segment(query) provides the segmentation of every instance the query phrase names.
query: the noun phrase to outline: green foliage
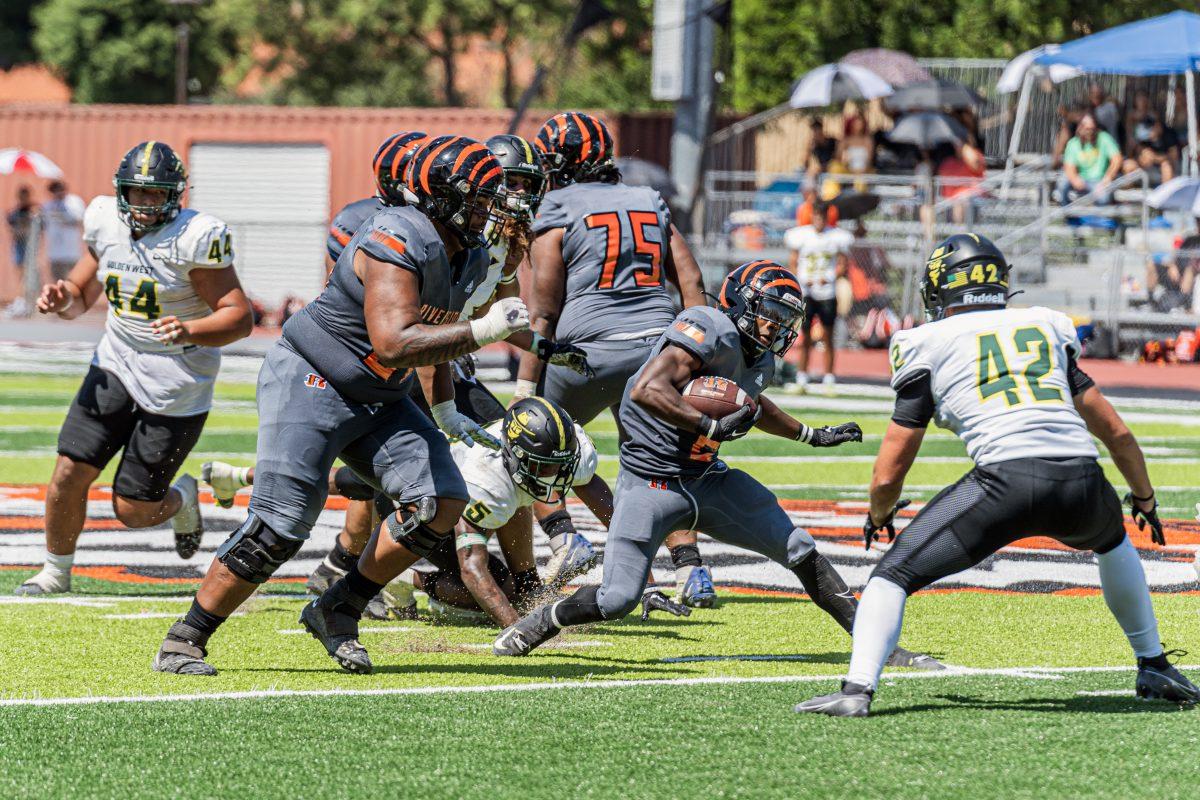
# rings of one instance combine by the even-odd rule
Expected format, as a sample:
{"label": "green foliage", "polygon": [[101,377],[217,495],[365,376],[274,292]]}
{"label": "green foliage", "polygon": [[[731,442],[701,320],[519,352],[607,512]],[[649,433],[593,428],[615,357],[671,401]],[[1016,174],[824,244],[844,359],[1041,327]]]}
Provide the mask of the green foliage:
{"label": "green foliage", "polygon": [[557,107],[600,108],[624,111],[670,108],[669,104],[657,103],[650,98],[653,0],[607,0],[606,5],[614,14],[613,19],[599,24],[582,36],[573,55],[566,62],[560,64],[545,95],[546,104]]}
{"label": "green foliage", "polygon": [[0,68],[6,68],[12,65],[31,61],[35,58],[32,43],[32,27],[31,12],[37,0],[5,0],[0,5]]}
{"label": "green foliage", "polygon": [[231,56],[234,40],[213,7],[171,6],[164,2],[141,0],[49,0],[32,11],[36,29],[32,39],[39,58],[57,71],[72,88],[76,102],[114,102],[167,103],[174,99],[176,24],[184,19],[191,23],[189,75],[200,83],[202,93],[209,93],[216,84],[221,65]]}
{"label": "green foliage", "polygon": [[884,47],[908,52],[917,57],[974,58],[995,57],[1008,58],[1042,43],[1067,41],[1127,22],[1143,19],[1181,8],[1193,9],[1195,4],[1181,0],[1116,0],[1100,3],[1089,0],[928,0],[918,4],[897,3],[886,0],[739,0],[734,4],[732,42],[732,105],[739,111],[759,110],[785,101],[791,83],[809,69],[838,59],[854,49]]}

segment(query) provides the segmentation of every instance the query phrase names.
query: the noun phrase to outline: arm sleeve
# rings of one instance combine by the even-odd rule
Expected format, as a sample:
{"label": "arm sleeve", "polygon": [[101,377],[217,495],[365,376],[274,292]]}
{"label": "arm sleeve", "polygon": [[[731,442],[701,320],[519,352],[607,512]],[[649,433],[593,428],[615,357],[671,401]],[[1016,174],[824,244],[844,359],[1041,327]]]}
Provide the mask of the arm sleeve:
{"label": "arm sleeve", "polygon": [[211,269],[219,269],[234,266],[235,260],[231,233],[224,223],[214,218],[209,220],[207,224],[200,226],[192,259],[192,268]]}
{"label": "arm sleeve", "polygon": [[388,219],[370,223],[372,230],[358,240],[357,248],[375,260],[397,266],[411,271],[420,276],[421,272],[417,259],[420,253],[414,254],[409,246],[410,238],[405,231],[398,229]]}
{"label": "arm sleeve", "polygon": [[1072,397],[1080,395],[1095,384],[1094,380],[1078,366],[1076,355],[1069,350],[1067,351],[1067,367],[1068,381]]}
{"label": "arm sleeve", "polygon": [[540,205],[538,214],[531,227],[532,232],[536,235],[551,229],[568,227],[571,221],[564,206],[559,197],[555,197],[553,192],[547,194]]}
{"label": "arm sleeve", "polygon": [[930,373],[925,369],[913,374],[909,378],[898,391],[891,421],[906,428],[918,429],[925,428],[933,417],[935,410],[935,405],[932,393]]}
{"label": "arm sleeve", "polygon": [[576,424],[575,428],[580,450],[580,458],[572,479],[572,486],[585,485],[591,481],[595,474],[598,464],[598,456],[594,444],[582,427]]}
{"label": "arm sleeve", "polygon": [[672,215],[668,204],[656,190],[650,190],[654,193],[657,204],[657,208],[661,223],[664,236],[669,236],[672,223]]}
{"label": "arm sleeve", "polygon": [[665,334],[666,342],[677,346],[696,356],[704,364],[710,363],[715,357],[718,344],[719,331],[715,329],[713,322],[705,312],[708,308],[689,308],[680,313],[668,328]]}

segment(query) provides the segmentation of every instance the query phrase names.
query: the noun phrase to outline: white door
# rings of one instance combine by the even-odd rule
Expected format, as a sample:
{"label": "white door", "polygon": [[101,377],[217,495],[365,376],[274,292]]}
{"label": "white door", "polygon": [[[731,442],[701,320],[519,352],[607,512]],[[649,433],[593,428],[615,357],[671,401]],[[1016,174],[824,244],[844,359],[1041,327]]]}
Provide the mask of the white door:
{"label": "white door", "polygon": [[191,184],[189,206],[219,217],[233,229],[238,274],[247,294],[263,303],[269,311],[275,311],[286,296],[295,295],[308,302],[319,293],[325,280],[324,259],[329,213],[330,156],[325,146],[317,144],[251,143],[199,143],[192,146],[188,162]]}

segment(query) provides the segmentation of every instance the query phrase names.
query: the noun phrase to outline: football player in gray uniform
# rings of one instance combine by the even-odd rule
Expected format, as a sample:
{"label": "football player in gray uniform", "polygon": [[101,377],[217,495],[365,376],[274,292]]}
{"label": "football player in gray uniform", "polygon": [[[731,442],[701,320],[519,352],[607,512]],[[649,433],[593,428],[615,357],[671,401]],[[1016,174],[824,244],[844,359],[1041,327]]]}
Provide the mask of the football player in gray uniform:
{"label": "football player in gray uniform", "polygon": [[1095,552],[1104,599],[1129,641],[1137,663],[1136,693],[1141,697],[1165,699],[1188,707],[1200,702],[1200,690],[1170,663],[1160,641],[1157,623],[1139,556],[1125,533],[1121,503],[1099,464],[1093,436],[1102,441],[1131,489],[1126,499],[1139,528],[1149,525],[1154,544],[1166,544],[1144,458],[1135,437],[1077,362],[1081,349],[1074,326],[1065,315],[1047,308],[1008,309],[1009,267],[1002,253],[986,238],[968,233],[949,237],[932,252],[922,279],[922,295],[930,323],[895,334],[890,345],[896,406],[875,463],[864,535],[868,549],[882,529],[894,538],[894,517],[906,475],[915,459],[930,420],[959,434],[976,467],[925,505],[877,565],[863,593],[853,631],[853,654],[842,690],[797,704],[796,711],[843,717],[867,717],[886,656],[899,637],[907,597],[935,581],[969,568],[1015,540],[1031,535],[1048,536],[1072,548]]}
{"label": "football player in gray uniform", "polygon": [[[484,231],[501,222],[496,210],[503,197],[502,168],[484,145],[464,136],[439,136],[414,153],[405,176],[418,204],[384,208],[360,227],[340,257],[321,296],[288,320],[281,339],[268,353],[258,381],[259,430],[255,488],[246,522],[221,546],[186,617],[173,624],[152,664],[157,671],[211,676],[217,671],[205,661],[208,640],[224,620],[301,547],[326,500],[329,469],[338,457],[400,506],[372,536],[356,565],[303,611],[302,624],[350,671],[370,671],[370,662],[358,641],[358,622],[367,604],[392,579],[451,534],[468,501],[467,488],[450,454],[448,438],[495,448],[500,444],[454,407],[448,362],[528,327],[528,315],[520,299],[509,298],[495,304],[482,319],[459,322],[462,306],[489,266]],[[409,398],[414,368],[439,365],[431,421]]]}
{"label": "football player in gray uniform", "polygon": [[[614,142],[604,122],[580,111],[556,114],[542,126],[534,142],[549,167],[551,187],[533,224],[531,323],[534,332],[582,347],[597,375],[587,379],[553,366],[545,367],[530,357],[523,359],[514,399],[534,394],[540,381],[544,381],[543,396],[561,405],[580,425],[589,423],[607,407],[621,426],[618,410],[628,379],[644,364],[659,337],[679,310],[667,289],[668,282],[676,288],[684,308],[707,305],[700,271],[664,200],[653,188],[625,185],[613,161]],[[683,602],[700,607],[715,605],[716,596],[708,569],[702,565],[694,534],[679,531],[666,539],[676,570],[677,597]],[[537,506],[539,518],[547,515],[549,508]],[[569,550],[566,559],[578,557]]]}
{"label": "football player in gray uniform", "polygon": [[177,471],[200,436],[211,404],[222,346],[247,336],[252,330],[252,312],[234,269],[232,237],[223,221],[182,206],[188,172],[174,150],[160,141],[139,143],[124,156],[114,176],[115,196],[99,196],[90,203],[83,220],[87,252],[66,278],[44,286],[37,304],[39,312],[73,320],[104,296],[108,303],[106,327],[81,387],[68,412],[58,440],[58,457],[47,493],[46,512],[47,557],[43,570],[17,588],[17,594],[34,595],[68,592],[76,545],[85,521],[88,490],[117,452],[123,452],[113,482],[112,505],[116,518],[130,528],[145,528],[172,520],[176,552],[188,559],[198,550],[203,530],[195,478],[185,474],[172,484]]}
{"label": "football player in gray uniform", "polygon": [[[494,643],[494,653],[503,656],[524,656],[566,627],[622,618],[636,607],[649,574],[653,555],[671,530],[701,530],[720,540],[761,554],[793,571],[814,603],[849,632],[854,618],[856,600],[830,562],[817,551],[811,534],[794,524],[772,493],[746,472],[729,468],[717,455],[721,443],[742,437],[752,428],[820,448],[863,440],[856,422],[814,429],[791,417],[760,392],[771,383],[776,357],[786,352],[802,324],[805,311],[802,291],[791,273],[772,261],[756,261],[739,266],[724,280],[718,308],[694,307],[683,310],[658,340],[647,363],[629,380],[620,408],[620,419],[627,435],[622,441],[613,517],[605,548],[602,586],[583,587],[568,598],[543,606],[504,630]],[[682,397],[683,387],[701,375],[733,382],[759,404],[757,414],[749,404],[719,419],[709,418]],[[936,661],[900,650],[897,663],[935,667]]]}

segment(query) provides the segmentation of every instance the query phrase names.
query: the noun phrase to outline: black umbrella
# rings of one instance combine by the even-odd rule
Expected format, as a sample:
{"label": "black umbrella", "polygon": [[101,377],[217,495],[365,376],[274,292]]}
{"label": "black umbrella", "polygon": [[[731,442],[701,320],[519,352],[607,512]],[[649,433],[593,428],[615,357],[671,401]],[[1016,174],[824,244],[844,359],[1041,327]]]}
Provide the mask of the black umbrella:
{"label": "black umbrella", "polygon": [[967,140],[968,132],[959,122],[942,113],[924,111],[905,115],[888,134],[886,138],[895,143],[911,144],[922,150],[931,150],[943,143],[961,144]]}
{"label": "black umbrella", "polygon": [[871,193],[853,192],[844,192],[833,199],[829,203],[837,208],[840,220],[852,220],[863,216],[878,207],[880,200],[879,196]]}
{"label": "black umbrella", "polygon": [[634,157],[621,157],[614,160],[621,173],[623,182],[629,185],[650,187],[658,191],[665,201],[669,202],[679,193],[668,171],[658,164],[642,159]]}
{"label": "black umbrella", "polygon": [[984,99],[969,87],[943,78],[938,78],[930,80],[912,83],[899,88],[885,101],[889,107],[899,110],[913,110],[949,108],[955,109],[975,107],[984,103]]}

